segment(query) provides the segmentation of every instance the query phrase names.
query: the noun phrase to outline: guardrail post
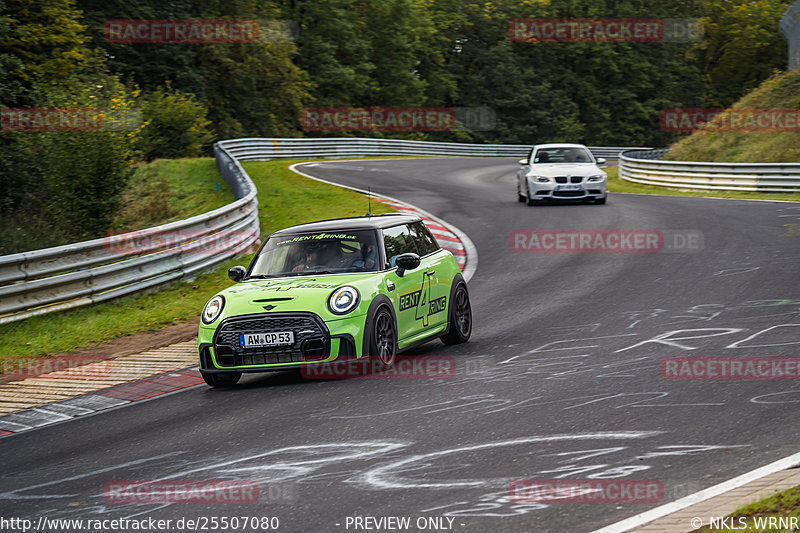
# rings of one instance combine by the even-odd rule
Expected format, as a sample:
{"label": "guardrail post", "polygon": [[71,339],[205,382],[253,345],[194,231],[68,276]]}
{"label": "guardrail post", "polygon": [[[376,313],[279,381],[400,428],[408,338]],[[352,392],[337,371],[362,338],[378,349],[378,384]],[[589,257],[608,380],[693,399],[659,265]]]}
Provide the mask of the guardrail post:
{"label": "guardrail post", "polygon": [[800,67],[800,0],[798,0],[787,9],[780,22],[780,27],[788,43],[788,69],[793,70]]}

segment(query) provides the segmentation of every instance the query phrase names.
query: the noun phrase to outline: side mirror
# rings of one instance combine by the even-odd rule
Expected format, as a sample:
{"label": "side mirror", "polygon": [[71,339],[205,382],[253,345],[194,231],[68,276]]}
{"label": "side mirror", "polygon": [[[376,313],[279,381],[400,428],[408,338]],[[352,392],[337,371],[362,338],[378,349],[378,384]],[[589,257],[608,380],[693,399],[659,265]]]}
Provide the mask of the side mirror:
{"label": "side mirror", "polygon": [[228,272],[228,277],[233,281],[237,283],[242,281],[246,275],[246,271],[245,267],[241,266],[235,266],[230,268]]}
{"label": "side mirror", "polygon": [[598,165],[603,165],[607,163],[607,160],[604,158],[599,158],[596,160]]}
{"label": "side mirror", "polygon": [[405,253],[397,256],[395,263],[397,267],[397,273],[398,277],[403,277],[406,270],[412,270],[417,268],[420,264],[420,259],[419,255],[412,253]]}
{"label": "side mirror", "polygon": [[520,161],[519,159],[519,164],[522,166],[528,165],[529,164],[529,160],[527,159],[521,159]]}

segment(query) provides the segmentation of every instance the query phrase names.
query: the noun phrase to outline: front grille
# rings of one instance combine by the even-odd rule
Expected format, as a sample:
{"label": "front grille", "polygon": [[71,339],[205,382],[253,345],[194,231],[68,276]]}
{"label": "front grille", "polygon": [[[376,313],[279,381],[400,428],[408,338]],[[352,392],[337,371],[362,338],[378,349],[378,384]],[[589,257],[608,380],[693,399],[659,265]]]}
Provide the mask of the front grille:
{"label": "front grille", "polygon": [[557,183],[562,184],[571,183],[575,184],[578,183],[582,183],[584,177],[580,176],[558,176],[554,178]]}
{"label": "front grille", "polygon": [[[219,327],[214,338],[214,346],[217,363],[221,366],[257,365],[279,363],[298,363],[309,359],[316,360],[327,358],[330,352],[329,332],[323,321],[316,315],[311,313],[276,313],[268,315],[252,315],[227,319]],[[246,333],[265,333],[291,331],[294,335],[294,343],[290,345],[245,348],[240,346],[239,335]]]}
{"label": "front grille", "polygon": [[552,196],[567,197],[578,197],[583,196],[585,195],[584,191],[554,191]]}

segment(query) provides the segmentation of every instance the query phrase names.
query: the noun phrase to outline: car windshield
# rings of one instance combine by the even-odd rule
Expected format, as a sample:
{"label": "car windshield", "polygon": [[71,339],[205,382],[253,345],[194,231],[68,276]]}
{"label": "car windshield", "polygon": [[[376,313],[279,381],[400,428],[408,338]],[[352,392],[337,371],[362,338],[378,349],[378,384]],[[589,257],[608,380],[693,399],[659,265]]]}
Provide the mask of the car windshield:
{"label": "car windshield", "polygon": [[580,147],[555,147],[539,149],[535,154],[533,164],[554,164],[565,163],[569,164],[576,163],[592,163],[592,159],[590,154],[587,149]]}
{"label": "car windshield", "polygon": [[376,271],[378,266],[378,250],[374,231],[369,230],[286,234],[270,237],[255,259],[249,277],[254,278],[316,274]]}

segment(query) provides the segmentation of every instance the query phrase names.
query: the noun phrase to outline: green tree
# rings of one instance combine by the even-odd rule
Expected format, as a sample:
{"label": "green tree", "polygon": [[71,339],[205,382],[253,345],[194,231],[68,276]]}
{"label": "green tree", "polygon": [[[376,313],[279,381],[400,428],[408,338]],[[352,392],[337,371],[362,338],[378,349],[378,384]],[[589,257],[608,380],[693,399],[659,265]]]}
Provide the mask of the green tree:
{"label": "green tree", "polygon": [[[298,21],[299,30],[297,64],[310,74],[310,91],[315,107],[389,107],[422,106],[426,101],[425,91],[428,86],[419,69],[421,62],[426,55],[426,40],[433,30],[428,20],[424,5],[411,0],[329,0],[322,2],[289,2],[284,8],[285,15]],[[362,131],[350,133],[336,132],[310,134],[315,135],[349,135],[415,138],[419,136],[406,132],[391,133]]]}
{"label": "green tree", "polygon": [[158,158],[198,157],[213,136],[207,128],[210,122],[206,117],[206,109],[191,96],[185,96],[169,87],[165,90],[159,88],[146,98],[141,107],[141,115],[144,127],[138,137],[137,144],[144,160],[149,161]]}
{"label": "green tree", "polygon": [[0,71],[0,78],[3,82],[0,92],[0,104],[9,107],[34,105],[37,97],[34,93],[54,85],[63,85],[80,66],[88,50],[84,44],[88,39],[84,33],[86,27],[80,23],[80,11],[76,10],[74,0],[49,0],[45,2],[31,2],[27,0],[1,0],[0,5],[0,60],[3,67]]}
{"label": "green tree", "polygon": [[708,14],[704,17],[705,39],[695,46],[694,54],[710,84],[706,99],[709,106],[727,107],[768,78],[777,70],[785,69],[787,62],[787,46],[779,27],[779,20],[792,2],[776,0],[704,0]]}
{"label": "green tree", "polygon": [[[114,127],[116,118],[109,117],[103,128],[92,131],[50,132],[0,132],[0,206],[4,213],[0,230],[0,254],[62,244],[103,234],[117,201],[119,192],[126,184],[131,163],[135,156],[131,146],[136,132]],[[120,110],[120,103],[129,104],[128,91],[106,67],[103,57],[87,47],[86,27],[80,20],[81,13],[72,0],[49,0],[45,2],[6,0],[0,7],[0,60],[3,64],[0,108],[94,108],[102,113]]]}
{"label": "green tree", "polygon": [[254,20],[267,26],[281,17],[275,2],[250,0],[209,1],[179,0],[168,2],[149,0],[133,3],[117,0],[79,0],[86,23],[92,30],[92,45],[104,50],[113,71],[134,82],[145,91],[154,91],[169,81],[174,89],[184,94],[194,94],[198,102],[206,106],[215,138],[227,138],[246,135],[279,136],[295,136],[299,134],[298,117],[308,98],[308,76],[292,62],[296,49],[291,39],[269,31],[263,31],[264,37],[256,42],[207,44],[203,43],[156,43],[132,44],[107,42],[102,31],[104,22],[111,19],[231,19]]}

